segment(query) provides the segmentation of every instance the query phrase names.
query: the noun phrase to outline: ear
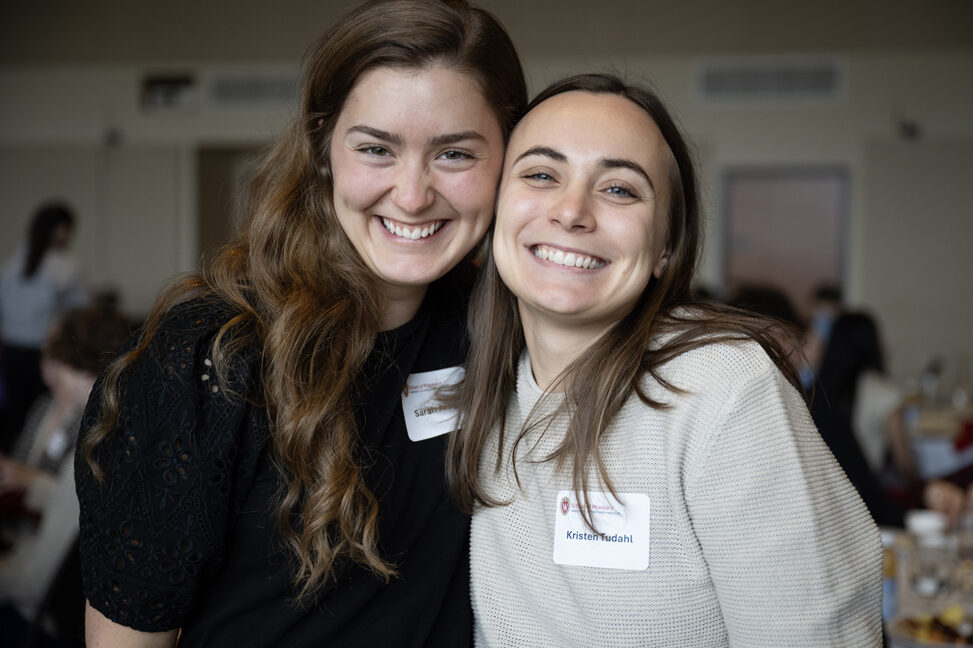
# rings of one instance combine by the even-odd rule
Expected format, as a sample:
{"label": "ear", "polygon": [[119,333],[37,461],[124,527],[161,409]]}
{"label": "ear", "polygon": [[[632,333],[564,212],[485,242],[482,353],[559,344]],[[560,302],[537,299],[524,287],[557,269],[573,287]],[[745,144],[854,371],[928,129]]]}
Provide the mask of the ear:
{"label": "ear", "polygon": [[666,268],[667,268],[670,257],[669,251],[664,251],[654,268],[652,274],[656,279],[660,279]]}

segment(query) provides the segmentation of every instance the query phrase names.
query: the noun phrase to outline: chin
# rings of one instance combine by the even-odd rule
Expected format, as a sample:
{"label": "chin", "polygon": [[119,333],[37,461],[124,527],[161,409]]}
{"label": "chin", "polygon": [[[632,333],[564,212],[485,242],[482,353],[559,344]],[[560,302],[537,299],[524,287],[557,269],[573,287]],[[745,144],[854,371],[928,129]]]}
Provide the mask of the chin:
{"label": "chin", "polygon": [[403,287],[419,287],[426,286],[434,282],[443,276],[448,272],[448,268],[440,270],[438,269],[430,271],[428,267],[411,271],[401,271],[383,273],[382,277],[387,283]]}

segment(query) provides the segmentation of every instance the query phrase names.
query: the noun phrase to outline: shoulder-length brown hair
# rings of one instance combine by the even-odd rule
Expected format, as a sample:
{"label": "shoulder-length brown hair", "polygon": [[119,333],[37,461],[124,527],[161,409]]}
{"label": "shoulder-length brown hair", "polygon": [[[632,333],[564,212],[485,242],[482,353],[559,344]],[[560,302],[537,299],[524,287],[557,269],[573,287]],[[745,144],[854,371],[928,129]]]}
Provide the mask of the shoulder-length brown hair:
{"label": "shoulder-length brown hair", "polygon": [[262,348],[263,389],[272,433],[273,459],[286,485],[276,514],[281,533],[296,559],[295,581],[301,598],[315,591],[332,576],[338,559],[348,557],[387,579],[396,572],[377,549],[378,502],[362,480],[353,402],[357,379],[373,347],[383,309],[374,278],[342,230],[333,211],[329,149],[333,129],[347,97],[363,74],[377,67],[422,68],[437,62],[469,74],[476,80],[507,137],[525,107],[526,87],[519,59],[508,34],[494,16],[461,0],[378,0],[360,5],[327,31],[308,52],[303,76],[298,117],[265,157],[250,184],[248,225],[196,276],[185,277],[163,292],[154,306],[137,347],[112,365],[105,376],[100,419],[83,440],[82,449],[97,479],[105,479],[91,451],[114,430],[119,418],[119,377],[147,347],[163,318],[177,303],[212,295],[230,304],[238,314],[223,325],[217,336],[213,360],[218,372],[226,370],[233,355],[249,344]]}
{"label": "shoulder-length brown hair", "polygon": [[[693,301],[691,283],[701,251],[702,225],[695,168],[687,142],[659,97],[645,88],[629,85],[611,74],[583,74],[562,79],[545,89],[528,105],[528,111],[559,93],[578,91],[622,96],[645,110],[661,131],[670,153],[669,168],[671,189],[666,248],[668,262],[660,278],[653,277],[631,311],[566,368],[554,382],[565,389],[563,404],[553,414],[538,421],[529,417],[524,429],[508,431],[518,436],[508,450],[515,459],[517,445],[528,431],[561,412],[570,415],[566,436],[546,459],[573,466],[573,488],[587,501],[589,465],[593,465],[606,488],[615,491],[601,459],[600,442],[615,415],[633,393],[651,408],[663,408],[666,404],[652,399],[641,386],[646,373],[670,391],[681,391],[662,376],[660,367],[688,350],[715,342],[742,339],[756,339],[793,382],[798,378],[778,337],[784,324],[717,304]],[[452,396],[464,422],[462,430],[450,437],[447,470],[454,496],[461,507],[469,513],[476,503],[491,506],[504,504],[492,498],[481,486],[478,475],[483,448],[491,434],[498,433],[500,442],[493,470],[499,470],[504,458],[505,414],[516,383],[518,362],[526,346],[515,298],[501,280],[491,255],[473,293],[469,322],[471,349],[462,386]]]}

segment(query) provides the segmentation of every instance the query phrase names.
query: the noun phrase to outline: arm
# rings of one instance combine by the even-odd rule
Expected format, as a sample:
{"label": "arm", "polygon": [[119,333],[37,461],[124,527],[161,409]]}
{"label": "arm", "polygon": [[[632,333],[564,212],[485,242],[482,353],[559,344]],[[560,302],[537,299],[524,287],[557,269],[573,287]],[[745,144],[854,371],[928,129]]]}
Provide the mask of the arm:
{"label": "arm", "polygon": [[120,625],[110,620],[89,604],[86,599],[85,612],[85,635],[86,645],[90,648],[106,648],[118,646],[126,646],[130,648],[171,648],[175,646],[178,636],[178,628],[162,632],[143,632]]}
{"label": "arm", "polygon": [[[248,482],[236,479],[238,464],[257,452],[249,448],[246,399],[250,365],[242,361],[225,383],[213,376],[201,377],[209,371],[206,361],[220,320],[205,311],[187,309],[161,325],[144,353],[126,369],[120,380],[118,425],[94,448],[93,457],[105,475],[104,483],[98,482],[80,450],[76,456],[77,491],[80,501],[80,548],[84,594],[93,607],[107,618],[143,632],[162,632],[182,626],[184,618],[194,610],[202,581],[222,564],[236,483],[244,487]],[[101,381],[92,391],[79,438],[81,444],[101,408]]]}
{"label": "arm", "polygon": [[862,502],[818,434],[800,397],[768,361],[763,369],[736,378],[732,396],[706,433],[708,445],[687,477],[687,498],[694,528],[709,568],[726,624],[730,646],[780,648],[784,646],[881,647],[881,546],[876,528]]}
{"label": "arm", "polygon": [[43,473],[35,468],[23,464],[4,455],[0,454],[0,494],[11,492],[20,492],[29,490],[32,485]]}
{"label": "arm", "polygon": [[918,470],[916,466],[909,435],[904,422],[904,407],[897,407],[887,417],[885,423],[885,429],[888,436],[889,448],[893,464],[899,473],[911,481],[919,481]]}

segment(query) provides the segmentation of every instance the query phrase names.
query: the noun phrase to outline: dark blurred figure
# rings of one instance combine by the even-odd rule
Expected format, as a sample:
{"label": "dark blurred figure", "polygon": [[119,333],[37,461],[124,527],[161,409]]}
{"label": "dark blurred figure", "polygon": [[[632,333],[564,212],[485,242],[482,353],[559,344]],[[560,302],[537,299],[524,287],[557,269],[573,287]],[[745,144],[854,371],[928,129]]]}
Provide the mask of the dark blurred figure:
{"label": "dark blurred figure", "polygon": [[75,218],[70,208],[61,203],[50,203],[41,206],[33,216],[26,241],[19,246],[0,271],[0,366],[6,397],[0,412],[0,451],[9,450],[22,427],[29,407],[44,390],[40,369],[41,348],[52,323],[67,310],[87,304],[88,294],[76,260],[67,251],[74,232]]}
{"label": "dark blurred figure", "polygon": [[728,301],[729,305],[777,319],[799,328],[801,323],[796,311],[787,295],[779,289],[770,286],[756,285],[746,285],[739,288]]}
{"label": "dark blurred figure", "polygon": [[809,325],[810,332],[818,336],[825,345],[829,339],[833,325],[843,311],[843,302],[841,289],[835,284],[821,284],[814,290]]}
{"label": "dark blurred figure", "polygon": [[[60,567],[70,555],[78,534],[79,505],[74,488],[73,454],[84,408],[96,377],[117,353],[130,332],[129,319],[115,311],[97,308],[84,308],[69,311],[53,325],[43,350],[42,373],[51,393],[40,396],[31,409],[11,457],[0,454],[0,492],[5,508],[0,514],[4,536],[9,545],[0,557],[0,645],[19,646],[31,629],[31,619],[37,619],[54,605],[76,599],[66,613],[74,621],[75,633],[79,630],[83,612],[79,562],[74,562],[74,572],[61,577],[69,588],[63,592],[51,592]],[[35,645],[63,645],[40,642]]]}
{"label": "dark blurred figure", "polygon": [[740,287],[726,303],[731,306],[777,320],[782,325],[776,334],[778,341],[789,355],[790,359],[799,370],[804,364],[801,354],[804,326],[790,300],[784,292],[771,286],[755,285],[746,285]]}
{"label": "dark blurred figure", "polygon": [[818,286],[812,294],[810,313],[803,351],[806,361],[800,372],[802,384],[806,390],[810,390],[815,380],[828,344],[834,323],[844,310],[841,289],[837,285],[826,283]]}
{"label": "dark blurred figure", "polygon": [[828,342],[824,350],[817,374],[810,410],[821,435],[864,500],[878,525],[902,526],[903,512],[893,505],[881,488],[877,477],[870,467],[854,434],[853,419],[861,376],[870,371],[884,374],[884,364],[876,324],[870,316],[864,313],[847,312],[838,316],[831,328]]}

